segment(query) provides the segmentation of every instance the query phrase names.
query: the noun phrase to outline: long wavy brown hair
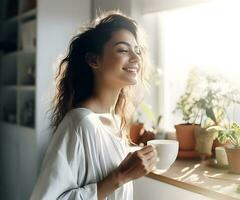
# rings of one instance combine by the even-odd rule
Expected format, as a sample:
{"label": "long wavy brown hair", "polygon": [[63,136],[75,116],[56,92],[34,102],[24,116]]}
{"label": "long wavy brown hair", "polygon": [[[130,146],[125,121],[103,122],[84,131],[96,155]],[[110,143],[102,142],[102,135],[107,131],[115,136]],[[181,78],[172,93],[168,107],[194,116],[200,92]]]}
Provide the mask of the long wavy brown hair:
{"label": "long wavy brown hair", "polygon": [[121,129],[126,131],[129,127],[129,123],[132,117],[133,110],[136,105],[136,94],[135,96],[136,87],[141,87],[144,85],[147,75],[146,70],[146,65],[148,65],[146,46],[142,39],[141,32],[138,27],[136,22],[118,11],[113,11],[102,14],[94,20],[71,40],[67,54],[61,61],[55,78],[56,84],[56,88],[55,95],[52,101],[51,114],[51,125],[54,131],[55,131],[67,112],[76,107],[89,98],[90,98],[94,90],[94,74],[91,68],[86,61],[86,56],[88,53],[92,53],[96,55],[102,55],[104,46],[109,39],[110,39],[113,32],[121,29],[125,29],[131,32],[134,36],[138,44],[141,48],[141,57],[139,82],[137,86],[129,86],[121,90],[115,109],[115,113],[119,115],[121,119]]}

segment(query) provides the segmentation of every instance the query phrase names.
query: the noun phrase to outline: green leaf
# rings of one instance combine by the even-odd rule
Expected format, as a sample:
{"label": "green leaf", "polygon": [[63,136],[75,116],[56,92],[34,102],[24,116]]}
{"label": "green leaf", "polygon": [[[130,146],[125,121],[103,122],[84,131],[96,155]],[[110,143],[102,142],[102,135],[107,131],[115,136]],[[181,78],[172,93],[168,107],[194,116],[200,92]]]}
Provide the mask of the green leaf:
{"label": "green leaf", "polygon": [[150,119],[153,123],[155,120],[155,116],[150,106],[144,102],[142,102],[140,106],[141,106],[141,110],[145,113],[149,120]]}
{"label": "green leaf", "polygon": [[214,113],[213,108],[206,108],[206,113],[207,117],[209,117],[216,125],[217,123],[217,121]]}

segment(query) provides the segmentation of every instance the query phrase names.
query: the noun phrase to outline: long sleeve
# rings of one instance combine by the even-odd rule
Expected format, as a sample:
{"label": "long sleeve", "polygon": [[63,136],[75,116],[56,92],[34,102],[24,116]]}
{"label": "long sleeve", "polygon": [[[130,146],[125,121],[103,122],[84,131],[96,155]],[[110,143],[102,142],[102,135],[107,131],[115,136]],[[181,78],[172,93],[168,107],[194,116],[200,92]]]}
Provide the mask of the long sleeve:
{"label": "long sleeve", "polygon": [[65,118],[56,131],[53,136],[44,159],[39,177],[32,194],[31,200],[51,200],[58,199],[65,200],[69,199],[74,200],[97,200],[97,180],[99,178],[94,170],[90,166],[94,165],[98,157],[96,148],[95,139],[93,135],[95,130],[90,130],[85,127],[77,126],[72,121],[71,117],[65,117]]}

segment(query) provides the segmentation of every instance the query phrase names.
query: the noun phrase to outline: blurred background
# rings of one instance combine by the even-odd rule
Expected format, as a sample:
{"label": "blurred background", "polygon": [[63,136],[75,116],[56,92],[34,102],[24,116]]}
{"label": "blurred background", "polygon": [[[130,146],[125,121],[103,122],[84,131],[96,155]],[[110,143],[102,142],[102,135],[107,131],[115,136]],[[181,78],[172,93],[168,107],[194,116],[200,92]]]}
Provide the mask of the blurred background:
{"label": "blurred background", "polygon": [[[37,0],[0,0],[0,7],[0,149],[0,199],[28,199],[30,195],[38,174],[41,162],[52,132],[49,127],[48,109],[53,92],[53,76],[56,69],[56,59],[66,52],[70,40],[79,27],[83,25],[102,11],[117,9],[132,17],[142,26],[146,33],[152,62],[154,67],[156,76],[150,82],[150,87],[145,96],[144,100],[154,115],[162,116],[160,127],[167,131],[174,131],[174,125],[180,121],[179,115],[173,112],[180,95],[184,92],[190,72],[194,69],[200,73],[215,74],[223,80],[230,80],[233,86],[238,87],[240,82],[239,77],[240,64],[239,55],[240,50],[239,1],[209,0],[113,0]],[[228,109],[229,114],[233,120],[239,121],[240,117],[239,108],[235,106]],[[140,114],[138,120],[148,122],[147,117]]]}

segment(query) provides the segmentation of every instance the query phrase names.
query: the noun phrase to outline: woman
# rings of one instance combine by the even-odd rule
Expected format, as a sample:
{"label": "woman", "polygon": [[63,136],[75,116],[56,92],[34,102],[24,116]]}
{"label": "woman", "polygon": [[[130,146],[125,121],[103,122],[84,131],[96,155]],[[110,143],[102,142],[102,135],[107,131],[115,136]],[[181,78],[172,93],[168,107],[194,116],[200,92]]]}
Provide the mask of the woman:
{"label": "woman", "polygon": [[128,200],[133,200],[132,185],[131,181],[145,175],[151,171],[155,163],[156,153],[152,146],[147,146],[132,153],[128,153],[127,146],[127,122],[131,113],[130,108],[130,93],[136,83],[143,80],[144,49],[141,47],[136,22],[120,13],[110,12],[95,20],[86,30],[74,37],[71,42],[67,56],[61,61],[57,77],[57,90],[54,101],[52,124],[55,131],[43,162],[41,172],[33,192],[31,199],[78,199],[91,200],[95,199]]}

